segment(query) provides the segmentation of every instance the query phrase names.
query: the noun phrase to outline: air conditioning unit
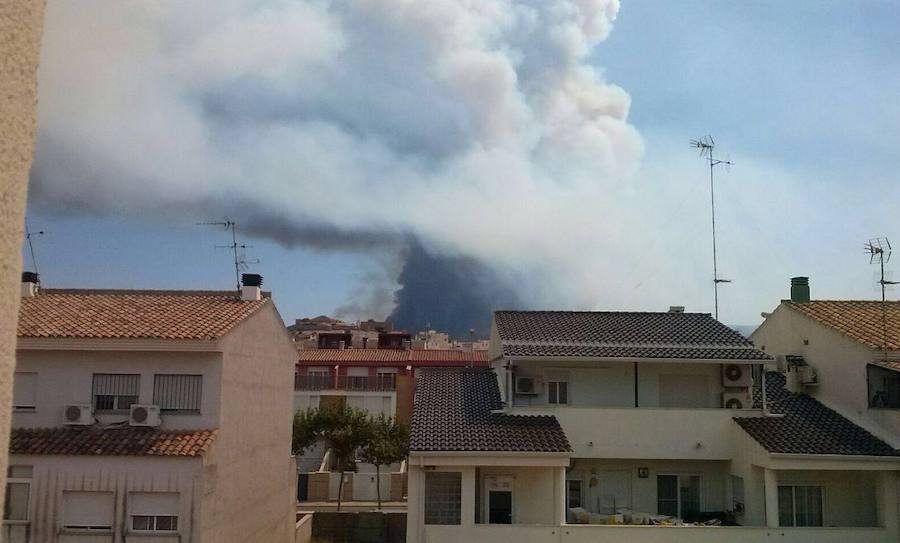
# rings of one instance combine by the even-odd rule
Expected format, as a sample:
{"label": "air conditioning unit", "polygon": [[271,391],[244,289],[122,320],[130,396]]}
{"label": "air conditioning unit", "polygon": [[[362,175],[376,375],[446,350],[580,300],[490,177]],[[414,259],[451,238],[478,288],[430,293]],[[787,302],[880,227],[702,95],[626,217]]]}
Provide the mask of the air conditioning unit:
{"label": "air conditioning unit", "polygon": [[807,365],[803,366],[798,366],[797,370],[799,381],[802,384],[806,386],[814,385],[818,385],[818,379],[817,374],[815,370],[812,366]]}
{"label": "air conditioning unit", "polygon": [[78,425],[82,426],[86,425],[90,425],[94,423],[94,419],[92,411],[92,405],[88,404],[72,404],[64,406],[64,425],[74,426]]}
{"label": "air conditioning unit", "polygon": [[749,391],[734,392],[724,392],[722,396],[722,404],[723,408],[734,409],[750,409],[752,405],[751,397]]}
{"label": "air conditioning unit", "polygon": [[752,383],[752,375],[750,366],[737,364],[725,364],[722,368],[722,383],[724,387],[733,388],[744,388],[749,387]]}
{"label": "air conditioning unit", "polygon": [[538,395],[538,389],[536,385],[536,381],[534,377],[515,377],[515,393],[523,395]]}
{"label": "air conditioning unit", "polygon": [[136,426],[156,427],[161,424],[160,409],[158,405],[147,405],[133,404],[130,409],[130,413],[129,426]]}

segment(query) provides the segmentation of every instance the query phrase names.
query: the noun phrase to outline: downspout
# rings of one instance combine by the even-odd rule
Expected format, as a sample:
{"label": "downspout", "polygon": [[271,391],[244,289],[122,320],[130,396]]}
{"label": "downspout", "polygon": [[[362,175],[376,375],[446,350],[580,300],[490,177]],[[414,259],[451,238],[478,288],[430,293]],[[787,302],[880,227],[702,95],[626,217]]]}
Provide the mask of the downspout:
{"label": "downspout", "polygon": [[635,408],[639,407],[639,399],[638,392],[639,394],[638,375],[638,362],[636,361],[632,364],[634,364],[634,406]]}

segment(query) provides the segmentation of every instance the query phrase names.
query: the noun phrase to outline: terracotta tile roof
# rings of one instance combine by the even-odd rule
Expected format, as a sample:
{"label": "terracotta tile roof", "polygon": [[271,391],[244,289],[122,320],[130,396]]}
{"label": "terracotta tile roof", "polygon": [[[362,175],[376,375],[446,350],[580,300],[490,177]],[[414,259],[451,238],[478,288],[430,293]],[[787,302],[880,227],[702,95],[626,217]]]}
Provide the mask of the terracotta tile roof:
{"label": "terracotta tile roof", "polygon": [[161,430],[153,428],[133,427],[110,428],[80,427],[62,427],[41,429],[13,429],[10,437],[9,454],[30,455],[78,455],[101,456],[177,456],[188,457],[201,456],[209,449],[216,437],[217,430]]}
{"label": "terracotta tile roof", "polygon": [[[883,441],[808,395],[792,393],[784,388],[785,378],[783,374],[769,371],[766,377],[767,404],[771,412],[785,415],[781,417],[735,417],[734,419],[748,434],[768,451],[774,453],[889,456],[900,456],[900,452]],[[759,392],[755,390],[754,395],[758,405]]]}
{"label": "terracotta tile roof", "polygon": [[411,349],[406,350],[396,349],[310,349],[298,351],[298,365],[304,366],[325,364],[332,365],[357,365],[361,366],[370,365],[410,365],[418,367],[427,366],[488,366],[487,351],[467,351],[431,349],[427,350]]}
{"label": "terracotta tile roof", "polygon": [[266,297],[259,301],[242,301],[236,293],[228,291],[164,291],[47,289],[33,297],[22,299],[19,315],[17,336],[31,338],[87,338],[205,340],[218,338],[269,302],[270,298]]}
{"label": "terracotta tile roof", "polygon": [[768,360],[769,356],[755,349],[749,341],[736,331],[720,323],[706,313],[575,311],[499,311],[494,314],[504,356],[540,357],[545,356],[622,358],[657,358],[661,359],[690,358],[741,360]]}
{"label": "terracotta tile roof", "polygon": [[886,313],[887,335],[884,334],[882,303],[878,301],[844,300],[817,300],[805,303],[784,302],[792,309],[817,321],[873,349],[884,349],[885,343],[889,350],[900,350],[900,301],[890,301],[885,304]]}
{"label": "terracotta tile roof", "polygon": [[496,374],[488,368],[425,369],[416,383],[410,449],[414,452],[438,451],[529,452],[567,452],[571,450],[567,439],[555,416],[516,416],[491,412],[502,407]]}
{"label": "terracotta tile roof", "polygon": [[871,364],[888,369],[895,371],[900,371],[900,360],[878,360],[870,362]]}

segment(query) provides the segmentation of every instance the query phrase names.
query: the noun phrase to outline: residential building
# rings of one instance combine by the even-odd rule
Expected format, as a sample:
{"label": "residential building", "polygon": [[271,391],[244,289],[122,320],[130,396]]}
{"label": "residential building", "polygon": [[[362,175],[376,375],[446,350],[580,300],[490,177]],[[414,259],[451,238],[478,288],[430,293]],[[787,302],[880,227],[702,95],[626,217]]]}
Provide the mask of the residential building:
{"label": "residential building", "polygon": [[500,311],[493,318],[489,369],[451,369],[423,371],[416,388],[409,467],[408,539],[409,543],[458,541],[577,542],[649,541],[662,542],[762,541],[772,537],[784,542],[898,541],[898,477],[900,454],[894,446],[808,395],[786,390],[784,374],[763,369],[775,361],[737,333],[707,315],[675,309],[665,313],[607,312]]}
{"label": "residential building", "polygon": [[792,278],[792,299],[782,301],[751,336],[752,341],[773,356],[789,378],[789,386],[824,402],[895,446],[900,446],[900,301],[824,300],[810,300],[809,281],[807,277]]}
{"label": "residential building", "polygon": [[261,277],[245,273],[242,291],[35,290],[35,284],[25,284],[19,317],[12,432],[9,449],[8,499],[3,528],[5,542],[202,542],[292,541],[294,518],[294,467],[290,455],[292,394],[290,384],[296,353],[270,295],[260,292]]}
{"label": "residential building", "polygon": [[481,351],[394,349],[356,349],[332,350],[322,349],[298,351],[295,381],[295,410],[314,408],[342,403],[377,414],[383,414],[408,423],[411,417],[415,377],[418,370],[428,367],[488,367],[487,352]]}

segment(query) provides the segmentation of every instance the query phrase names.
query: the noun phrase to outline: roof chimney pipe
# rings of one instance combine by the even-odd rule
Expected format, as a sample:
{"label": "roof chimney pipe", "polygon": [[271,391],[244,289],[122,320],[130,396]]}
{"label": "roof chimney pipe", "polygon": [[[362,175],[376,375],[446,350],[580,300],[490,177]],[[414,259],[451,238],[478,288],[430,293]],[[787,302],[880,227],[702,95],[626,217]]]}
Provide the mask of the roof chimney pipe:
{"label": "roof chimney pipe", "polygon": [[790,298],[792,303],[806,303],[810,302],[810,298],[809,277],[800,276],[791,278],[791,283]]}
{"label": "roof chimney pipe", "polygon": [[244,301],[257,301],[262,298],[261,287],[263,280],[262,276],[258,274],[246,273],[242,275],[242,280],[241,299]]}
{"label": "roof chimney pipe", "polygon": [[684,313],[685,311],[685,307],[683,306],[670,306],[668,312],[671,313]]}
{"label": "roof chimney pipe", "polygon": [[21,278],[22,279],[21,286],[21,297],[26,298],[32,297],[37,294],[39,286],[39,275],[35,272],[26,272],[28,271],[22,273]]}

